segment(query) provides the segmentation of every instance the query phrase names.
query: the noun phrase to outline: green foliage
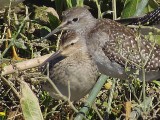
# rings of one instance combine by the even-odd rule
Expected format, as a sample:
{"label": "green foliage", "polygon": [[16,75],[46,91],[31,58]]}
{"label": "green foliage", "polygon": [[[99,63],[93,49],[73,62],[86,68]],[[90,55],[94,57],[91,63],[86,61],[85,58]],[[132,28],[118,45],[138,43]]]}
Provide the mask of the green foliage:
{"label": "green foliage", "polygon": [[57,17],[50,13],[48,13],[49,20],[50,26],[51,26],[53,30],[54,28],[55,30],[56,26],[57,28],[60,23],[60,21]]}
{"label": "green foliage", "polygon": [[16,40],[15,39],[14,44],[17,48],[26,49],[27,49],[26,44],[25,46],[24,41],[19,39],[20,40]]}
{"label": "green foliage", "polygon": [[136,16],[138,16],[144,13],[146,13],[152,11],[152,10],[157,8],[158,7],[158,3],[156,1],[152,0],[126,0],[124,4],[124,8],[121,15],[122,18],[126,18]]}
{"label": "green foliage", "polygon": [[133,16],[137,8],[138,4],[140,0],[126,0],[124,5],[124,9],[123,9],[121,17],[123,18],[127,18]]}
{"label": "green foliage", "polygon": [[[14,46],[18,54],[26,59],[27,58],[33,58],[38,53],[38,55],[43,55],[51,52],[56,49],[56,40],[53,36],[50,41],[40,40],[39,38],[45,35],[58,26],[60,22],[59,18],[52,14],[44,12],[47,7],[42,7],[41,9],[37,4],[32,6],[24,7],[18,16],[18,19],[14,18],[13,12],[8,14],[12,14],[6,22],[5,20],[5,26],[10,19],[11,25],[7,27],[11,28],[12,37],[6,39],[4,38],[0,40],[0,56],[2,63],[8,65],[9,63],[3,61],[7,59],[11,64],[15,64],[10,58],[12,51],[11,47]],[[125,113],[125,108],[124,104],[127,100],[133,103],[132,110],[137,111],[142,118],[144,113],[148,118],[155,117],[155,115],[151,116],[152,112],[160,109],[157,103],[159,100],[159,90],[160,84],[157,80],[152,83],[146,83],[147,87],[146,91],[146,95],[151,97],[146,97],[146,101],[142,99],[142,88],[143,86],[141,82],[136,80],[131,82],[127,82],[121,81],[116,80],[115,90],[113,94],[112,93],[113,98],[110,103],[111,105],[110,107],[108,102],[110,95],[110,90],[106,90],[106,89],[102,87],[101,92],[91,92],[91,95],[86,103],[89,107],[83,107],[84,103],[80,101],[74,104],[76,108],[80,109],[80,105],[82,108],[80,111],[86,112],[86,118],[91,119],[99,119],[99,116],[104,117],[106,112],[109,106],[110,111],[109,115],[110,119],[120,119]],[[40,85],[34,85],[31,81],[33,79],[39,81],[39,77],[34,77],[38,74],[41,78],[42,76],[38,71],[38,69],[33,69],[20,72],[17,69],[17,73],[6,77],[8,80],[12,80],[11,82],[19,92],[19,85],[17,82],[17,78],[22,77],[28,82],[33,89],[39,99],[42,112],[45,119],[65,119],[75,115],[74,111],[70,108],[67,102],[58,101],[50,97],[45,93],[41,90]],[[15,97],[9,87],[7,87],[0,79],[0,106],[3,106],[0,112],[2,113],[6,112],[6,116],[2,116],[0,113],[0,119],[7,119],[8,114],[11,110],[13,106],[20,111],[19,114],[23,113],[26,118],[34,117],[32,113],[37,116],[41,117],[35,119],[41,119],[42,117],[40,110],[39,105],[35,96],[31,97],[32,94],[29,87],[29,91],[22,92],[26,95],[29,95],[25,98],[22,98],[20,102]],[[112,0],[108,0],[107,3],[102,0],[55,0],[54,3],[55,9],[59,16],[61,16],[62,11],[76,6],[83,6],[85,5],[90,6],[92,13],[99,18],[103,17],[103,13],[109,13],[108,11],[112,11]],[[126,18],[145,13],[149,12],[158,7],[158,2],[155,0],[145,0],[147,1],[139,0],[120,0],[124,7],[118,5],[114,6],[121,15],[122,18]],[[147,37],[154,41],[158,42],[160,45],[160,35],[152,35]],[[99,82],[100,86],[95,88],[94,90],[100,90],[103,82]],[[4,30],[0,35],[5,35],[8,33]],[[106,3],[108,7],[104,7],[102,3]],[[21,103],[22,110],[23,111],[19,110],[19,106]],[[94,101],[95,107],[90,106]],[[147,3],[141,5],[142,1]],[[5,45],[8,41],[8,45],[6,48]],[[34,3],[29,3],[25,5],[33,4]],[[110,16],[112,16],[112,12],[110,12]],[[108,18],[108,14],[104,17]],[[19,24],[15,24],[18,20]],[[0,26],[2,30],[4,26]],[[154,92],[150,94],[151,90]],[[45,30],[46,34],[42,31]],[[27,51],[26,56],[24,53]],[[95,96],[99,93],[98,97]],[[46,0],[47,2],[52,0]],[[37,8],[40,8],[38,11]],[[23,14],[23,10],[25,11]],[[32,101],[34,97],[34,101]],[[29,13],[26,12],[29,11]]]}
{"label": "green foliage", "polygon": [[154,80],[153,83],[154,83],[160,87],[160,81]]}
{"label": "green foliage", "polygon": [[84,0],[55,0],[55,3],[56,9],[59,14],[62,13],[63,9],[64,11],[64,7],[65,5],[65,9],[74,7],[79,6],[83,6],[84,4]]}
{"label": "green foliage", "polygon": [[21,92],[22,96],[20,100],[20,102],[22,110],[25,120],[44,120],[40,109],[39,103],[37,98],[33,92],[27,84],[28,83],[22,82],[21,85]]}

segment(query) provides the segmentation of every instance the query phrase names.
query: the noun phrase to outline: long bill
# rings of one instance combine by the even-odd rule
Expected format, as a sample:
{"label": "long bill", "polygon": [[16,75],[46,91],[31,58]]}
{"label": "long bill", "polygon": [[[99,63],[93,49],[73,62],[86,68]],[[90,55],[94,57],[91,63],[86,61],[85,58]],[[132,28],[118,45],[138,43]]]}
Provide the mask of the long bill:
{"label": "long bill", "polygon": [[40,39],[43,40],[47,38],[60,31],[65,29],[65,27],[67,23],[68,22],[62,22],[59,26],[52,31],[47,35],[44,37]]}
{"label": "long bill", "polygon": [[59,57],[60,55],[61,57],[61,52],[63,51],[59,50],[54,53],[47,59],[41,64],[41,67],[45,65],[52,60],[53,60]]}

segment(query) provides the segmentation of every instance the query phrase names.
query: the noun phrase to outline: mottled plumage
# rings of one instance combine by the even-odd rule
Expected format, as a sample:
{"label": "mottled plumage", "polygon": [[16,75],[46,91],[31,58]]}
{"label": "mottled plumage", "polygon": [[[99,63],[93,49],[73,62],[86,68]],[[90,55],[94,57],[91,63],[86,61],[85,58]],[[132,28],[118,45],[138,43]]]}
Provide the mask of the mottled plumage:
{"label": "mottled plumage", "polygon": [[[70,89],[71,95],[70,100],[73,101],[79,100],[87,94],[88,94],[91,89],[94,85],[97,79],[98,79],[99,73],[97,67],[92,59],[91,59],[87,49],[87,48],[83,47],[86,46],[84,42],[81,42],[81,38],[76,35],[73,31],[68,31],[68,32],[62,35],[61,43],[60,45],[60,49],[58,52],[58,54],[56,53],[47,60],[46,60],[44,64],[48,62],[49,62],[49,67],[50,79],[51,79],[62,94],[68,97],[68,80],[70,84]],[[57,94],[51,85],[47,82],[43,85],[44,89],[49,92],[49,94],[53,97],[57,99],[62,99]]]}
{"label": "mottled plumage", "polygon": [[[100,72],[101,72],[108,75],[112,77],[117,77],[123,79],[124,79],[128,78],[129,74],[136,72],[136,70],[139,70],[140,74],[136,76],[142,79],[142,71],[143,66],[146,72],[146,81],[155,79],[160,78],[159,72],[160,64],[160,46],[154,42],[145,39],[143,36],[139,35],[134,31],[114,21],[107,19],[99,19],[101,20],[97,20],[97,22],[94,28],[88,33],[87,38],[87,45],[90,51],[97,63],[99,67]],[[116,70],[113,68],[117,68]],[[95,50],[92,49],[97,49]],[[104,63],[102,64],[99,63]]]}
{"label": "mottled plumage", "polygon": [[[122,79],[130,79],[132,75],[133,76],[142,79],[142,68],[146,69],[145,70],[145,80],[148,80],[147,81],[160,78],[160,46],[157,44],[146,39],[141,35],[127,27],[120,24],[112,20],[106,19],[95,19],[87,9],[83,7],[76,7],[65,11],[62,16],[63,16],[62,23],[59,27],[49,34],[47,37],[52,34],[58,31],[63,30],[72,30],[78,35],[76,36],[80,36],[84,39],[78,39],[82,41],[80,42],[85,42],[88,50],[92,58],[96,63],[100,72],[107,75],[111,77],[114,77]],[[137,73],[139,70],[139,74],[135,75],[135,71]]]}

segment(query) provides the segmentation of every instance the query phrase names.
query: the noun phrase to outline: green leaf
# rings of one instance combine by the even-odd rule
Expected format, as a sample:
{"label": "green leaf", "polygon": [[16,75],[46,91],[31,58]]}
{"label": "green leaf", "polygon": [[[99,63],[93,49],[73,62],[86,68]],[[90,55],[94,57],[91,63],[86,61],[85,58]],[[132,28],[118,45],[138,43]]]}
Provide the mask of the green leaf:
{"label": "green leaf", "polygon": [[45,26],[42,26],[39,28],[47,30],[49,32],[51,32],[51,29],[49,27]]}
{"label": "green leaf", "polygon": [[159,6],[157,2],[153,0],[149,0],[148,4],[147,5],[144,10],[144,13],[147,13],[152,11],[158,7]]}
{"label": "green leaf", "polygon": [[140,0],[127,0],[125,4],[124,8],[121,15],[122,18],[127,18],[133,16],[137,8],[138,4]]}
{"label": "green leaf", "polygon": [[63,10],[64,1],[60,0],[55,0],[55,4],[57,13],[60,14],[61,14],[61,13]]}
{"label": "green leaf", "polygon": [[20,86],[21,90],[22,98],[21,96],[20,102],[22,110],[24,117],[25,120],[44,120],[40,109],[39,103],[37,98],[30,88],[26,82],[22,81]]}
{"label": "green leaf", "polygon": [[84,0],[77,0],[77,5],[75,6],[83,6],[84,4]]}
{"label": "green leaf", "polygon": [[72,8],[73,7],[72,2],[72,0],[66,0],[66,3],[68,8]]}
{"label": "green leaf", "polygon": [[135,13],[134,12],[134,16],[138,16],[141,15],[141,14],[148,3],[149,0],[141,0],[141,2],[139,3]]}
{"label": "green leaf", "polygon": [[50,22],[51,28],[53,28],[53,29],[59,26],[60,22],[58,18],[52,14],[50,13],[48,13],[49,20]]}
{"label": "green leaf", "polygon": [[150,12],[158,7],[158,3],[153,0],[126,0],[124,6],[124,8],[121,14],[122,19],[123,18],[126,18],[135,16],[139,16],[145,13],[146,13]]}
{"label": "green leaf", "polygon": [[19,40],[14,41],[14,45],[18,48],[27,49],[27,48],[24,43],[24,41],[19,39]]}
{"label": "green leaf", "polygon": [[159,86],[160,86],[160,81],[153,80],[155,81],[151,81],[154,83]]}

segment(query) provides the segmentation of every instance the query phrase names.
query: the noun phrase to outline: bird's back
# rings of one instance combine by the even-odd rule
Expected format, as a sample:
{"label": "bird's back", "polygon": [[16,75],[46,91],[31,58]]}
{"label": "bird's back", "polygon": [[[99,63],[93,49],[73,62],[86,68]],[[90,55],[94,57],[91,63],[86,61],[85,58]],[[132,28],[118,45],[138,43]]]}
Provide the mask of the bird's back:
{"label": "bird's back", "polygon": [[[87,36],[89,40],[87,40],[87,44],[91,52],[99,67],[101,73],[101,71],[106,74],[106,73],[110,72],[109,75],[113,77],[124,78],[128,77],[127,73],[131,74],[133,69],[135,71],[140,69],[140,73],[143,67],[147,73],[155,73],[156,78],[160,76],[159,74],[158,76],[160,64],[160,46],[154,42],[145,39],[145,38],[134,31],[114,21],[107,19],[100,19],[96,21],[98,22],[97,23],[93,29],[89,32]],[[148,80],[155,78],[153,77]],[[104,63],[104,68],[103,66]],[[157,71],[158,73],[155,72]]]}

